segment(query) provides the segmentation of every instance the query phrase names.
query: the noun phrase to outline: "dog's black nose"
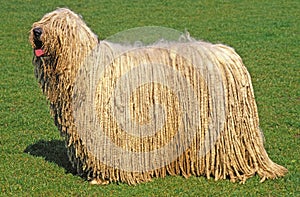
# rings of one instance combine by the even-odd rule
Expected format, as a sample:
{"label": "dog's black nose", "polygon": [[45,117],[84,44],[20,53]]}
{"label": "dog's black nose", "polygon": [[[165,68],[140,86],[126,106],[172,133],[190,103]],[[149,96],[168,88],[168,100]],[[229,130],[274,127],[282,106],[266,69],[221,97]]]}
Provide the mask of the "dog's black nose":
{"label": "dog's black nose", "polygon": [[33,31],[35,37],[38,38],[40,37],[42,33],[42,29],[38,27],[36,28],[34,28]]}

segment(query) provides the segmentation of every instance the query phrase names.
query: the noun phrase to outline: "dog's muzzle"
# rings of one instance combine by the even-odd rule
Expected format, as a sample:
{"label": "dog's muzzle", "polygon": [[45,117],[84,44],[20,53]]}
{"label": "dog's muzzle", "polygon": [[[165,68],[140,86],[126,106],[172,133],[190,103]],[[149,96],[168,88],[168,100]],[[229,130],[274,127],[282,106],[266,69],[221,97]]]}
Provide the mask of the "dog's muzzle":
{"label": "dog's muzzle", "polygon": [[40,57],[44,55],[45,54],[43,48],[42,49],[43,45],[43,42],[41,40],[41,36],[43,32],[42,28],[38,27],[31,30],[33,31],[34,41],[35,46],[34,51],[35,56]]}

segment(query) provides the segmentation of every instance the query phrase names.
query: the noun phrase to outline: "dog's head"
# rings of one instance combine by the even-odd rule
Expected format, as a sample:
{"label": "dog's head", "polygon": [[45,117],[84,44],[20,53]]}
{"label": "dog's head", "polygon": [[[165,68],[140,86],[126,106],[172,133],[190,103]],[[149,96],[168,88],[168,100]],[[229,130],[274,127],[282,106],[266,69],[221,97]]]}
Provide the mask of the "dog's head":
{"label": "dog's head", "polygon": [[97,37],[87,26],[80,16],[68,9],[64,8],[60,8],[45,15],[40,21],[33,23],[29,38],[31,44],[34,51],[33,63],[38,69],[43,64],[47,66],[51,66],[50,70],[58,72],[68,69],[73,65],[78,66],[92,49],[97,45],[98,41]]}

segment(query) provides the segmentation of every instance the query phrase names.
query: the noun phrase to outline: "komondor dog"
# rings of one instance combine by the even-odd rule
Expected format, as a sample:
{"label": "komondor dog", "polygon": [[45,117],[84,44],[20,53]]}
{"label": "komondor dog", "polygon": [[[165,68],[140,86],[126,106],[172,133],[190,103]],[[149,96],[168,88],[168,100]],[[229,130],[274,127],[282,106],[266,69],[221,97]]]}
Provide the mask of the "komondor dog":
{"label": "komondor dog", "polygon": [[50,104],[51,111],[56,125],[65,139],[69,160],[80,175],[97,184],[106,184],[110,182],[122,182],[133,184],[149,181],[154,177],[163,177],[167,175],[198,176],[214,177],[215,180],[228,178],[232,181],[244,181],[258,173],[262,181],[282,176],[287,172],[285,168],[271,161],[264,148],[250,76],[241,59],[232,48],[220,44],[216,45],[191,39],[186,42],[161,42],[139,47],[99,41],[96,35],[89,29],[80,16],[67,9],[61,8],[47,14],[39,21],[33,24],[30,34],[30,41],[34,50],[33,63],[35,67],[35,75]]}

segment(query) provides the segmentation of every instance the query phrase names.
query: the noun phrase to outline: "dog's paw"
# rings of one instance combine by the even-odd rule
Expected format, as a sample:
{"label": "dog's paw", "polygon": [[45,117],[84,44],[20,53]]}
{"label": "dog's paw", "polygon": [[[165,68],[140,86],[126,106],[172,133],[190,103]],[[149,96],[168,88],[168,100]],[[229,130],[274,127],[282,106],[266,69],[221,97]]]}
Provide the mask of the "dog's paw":
{"label": "dog's paw", "polygon": [[90,181],[88,182],[92,185],[108,185],[109,183],[109,181],[107,180],[102,179],[98,178],[95,178]]}

